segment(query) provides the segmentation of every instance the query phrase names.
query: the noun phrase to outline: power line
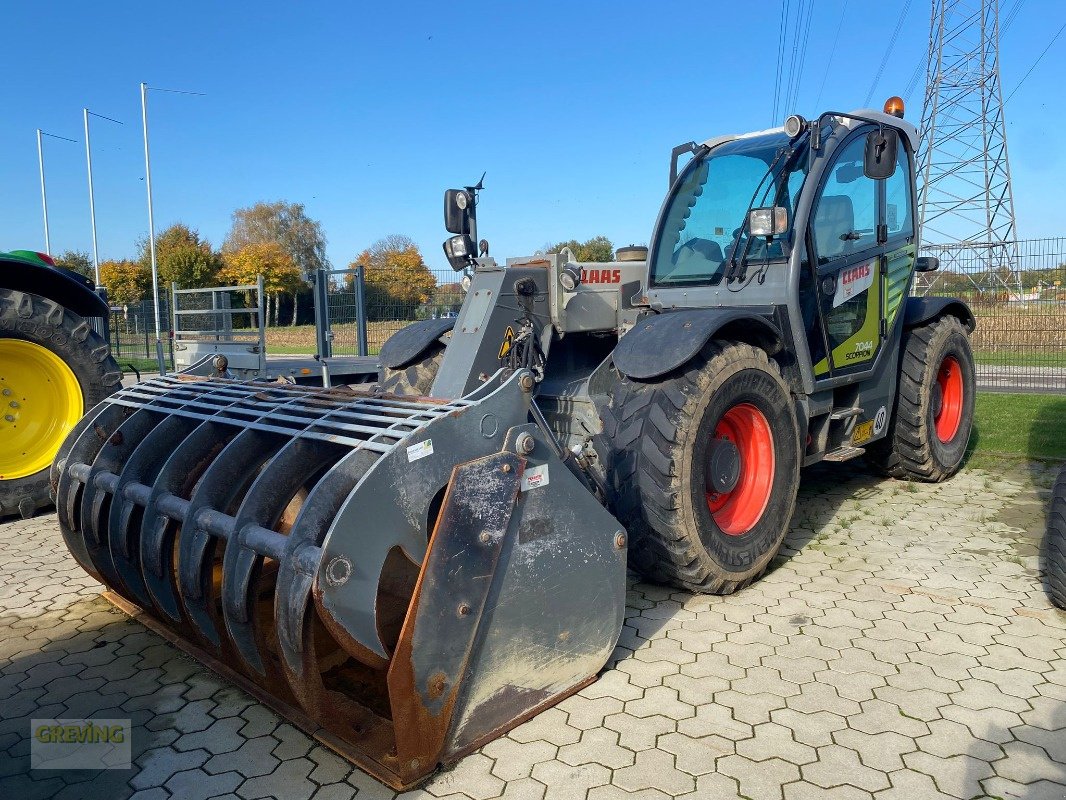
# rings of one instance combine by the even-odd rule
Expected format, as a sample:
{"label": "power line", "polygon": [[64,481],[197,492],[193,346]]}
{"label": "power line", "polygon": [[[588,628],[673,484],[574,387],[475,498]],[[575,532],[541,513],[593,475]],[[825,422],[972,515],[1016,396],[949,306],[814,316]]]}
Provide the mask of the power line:
{"label": "power line", "polygon": [[887,46],[880,65],[876,73],[867,96],[864,102],[864,106],[868,107],[900,33],[911,4],[911,0],[906,0],[904,6],[892,35]]}
{"label": "power line", "polygon": [[841,10],[840,18],[838,24],[830,50],[830,55],[819,88],[816,100],[813,107],[817,111],[820,107],[820,101],[829,72],[834,58],[846,11],[849,0],[845,0],[844,4]]}
{"label": "power line", "polygon": [[815,0],[808,0],[805,12],[801,9],[797,17],[797,24],[796,37],[798,42],[801,28],[803,32],[802,41],[798,48],[799,55],[798,65],[794,64],[794,81],[792,81],[792,90],[786,98],[785,112],[792,112],[797,110],[799,91],[804,69]]}
{"label": "power line", "polygon": [[1003,23],[1000,28],[1000,32],[1001,36],[1006,31],[1014,21],[1025,2],[1025,0],[1017,0],[1014,5],[1008,13]]}
{"label": "power line", "polygon": [[1010,93],[1004,101],[1004,103],[1008,102],[1014,95],[1040,62],[1066,28],[1066,23],[1061,26],[1051,40],[1027,71],[1023,77]]}
{"label": "power line", "polygon": [[779,31],[779,36],[775,83],[772,111],[771,127],[777,124],[782,73],[783,67],[785,34],[789,13],[790,0],[782,0],[782,4]]}

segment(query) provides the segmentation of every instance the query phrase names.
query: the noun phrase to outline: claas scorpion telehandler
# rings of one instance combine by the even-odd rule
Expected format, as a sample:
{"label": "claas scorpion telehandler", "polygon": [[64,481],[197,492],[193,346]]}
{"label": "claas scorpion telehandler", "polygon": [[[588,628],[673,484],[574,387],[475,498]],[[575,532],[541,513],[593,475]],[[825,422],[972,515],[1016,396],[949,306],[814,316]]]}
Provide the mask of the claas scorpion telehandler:
{"label": "claas scorpion telehandler", "polygon": [[908,296],[914,273],[937,268],[936,260],[916,255],[915,132],[896,97],[884,109],[790,117],[782,128],[682,145],[673,150],[670,184],[647,249],[629,247],[615,263],[577,263],[568,250],[495,263],[476,235],[477,186],[445,193],[446,254],[466,289],[458,318],[419,321],[395,333],[381,350],[378,386],[323,389],[166,375],[123,390],[99,403],[67,437],[51,472],[63,535],[76,560],[109,588],[109,597],[392,787],[407,787],[593,681],[613,651],[624,619],[627,564],[644,577],[695,592],[731,593],[764,572],[787,534],[803,466],[864,457],[892,477],[940,482],[960,468],[969,435],[974,401],[973,314],[959,299]]}

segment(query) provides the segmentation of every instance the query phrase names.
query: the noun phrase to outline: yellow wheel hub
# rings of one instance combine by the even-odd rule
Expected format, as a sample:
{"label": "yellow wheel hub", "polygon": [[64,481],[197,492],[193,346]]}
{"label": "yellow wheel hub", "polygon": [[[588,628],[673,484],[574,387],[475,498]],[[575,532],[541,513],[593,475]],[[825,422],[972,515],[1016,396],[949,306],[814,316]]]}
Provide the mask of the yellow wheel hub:
{"label": "yellow wheel hub", "polygon": [[29,476],[49,466],[67,434],[83,414],[84,408],[83,394],[75,374],[63,360],[49,349],[35,343],[19,339],[0,338],[0,480],[11,480]]}

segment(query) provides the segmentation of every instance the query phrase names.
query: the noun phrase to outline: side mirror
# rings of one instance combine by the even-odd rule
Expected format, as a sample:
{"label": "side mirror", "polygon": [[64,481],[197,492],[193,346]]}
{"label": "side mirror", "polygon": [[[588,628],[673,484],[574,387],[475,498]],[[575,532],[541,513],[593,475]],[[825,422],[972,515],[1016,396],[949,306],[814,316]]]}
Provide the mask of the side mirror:
{"label": "side mirror", "polygon": [[472,193],[464,189],[450,189],[445,192],[444,203],[444,209],[445,227],[448,232],[454,234],[468,234],[472,232],[470,222],[473,214],[474,200]]}
{"label": "side mirror", "polygon": [[939,260],[937,257],[929,256],[921,256],[916,258],[915,265],[915,271],[920,272],[929,272],[939,270]]}
{"label": "side mirror", "polygon": [[871,131],[866,137],[863,172],[866,178],[873,179],[882,179],[890,177],[894,174],[896,167],[898,136],[895,130],[888,128]]}
{"label": "side mirror", "polygon": [[765,207],[752,209],[749,214],[748,224],[750,235],[770,238],[785,233],[788,228],[788,213],[786,208],[776,206],[774,207]]}

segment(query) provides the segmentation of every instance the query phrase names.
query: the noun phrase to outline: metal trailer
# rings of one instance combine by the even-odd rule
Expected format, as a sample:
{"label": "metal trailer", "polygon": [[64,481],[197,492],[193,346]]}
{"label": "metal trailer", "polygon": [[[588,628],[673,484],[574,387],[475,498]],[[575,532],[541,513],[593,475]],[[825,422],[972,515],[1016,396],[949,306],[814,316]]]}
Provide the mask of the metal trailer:
{"label": "metal trailer", "polygon": [[327,291],[328,271],[320,269],[313,274],[316,337],[314,355],[285,357],[269,356],[267,350],[264,281],[261,275],[255,284],[186,289],[179,289],[176,283],[171,286],[173,316],[172,329],[175,370],[181,374],[235,378],[242,380],[280,380],[303,385],[332,386],[373,382],[378,378],[379,364],[378,358],[366,356],[365,309],[360,302],[359,313],[362,356],[333,356]]}

